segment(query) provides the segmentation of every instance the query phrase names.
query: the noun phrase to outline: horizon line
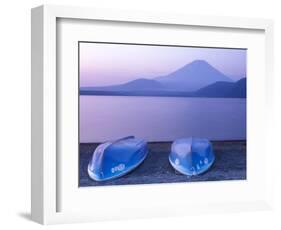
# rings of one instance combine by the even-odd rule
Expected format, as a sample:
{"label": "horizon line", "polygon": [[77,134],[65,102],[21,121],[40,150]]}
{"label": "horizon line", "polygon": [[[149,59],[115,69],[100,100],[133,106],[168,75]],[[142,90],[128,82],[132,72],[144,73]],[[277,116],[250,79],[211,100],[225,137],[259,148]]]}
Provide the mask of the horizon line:
{"label": "horizon line", "polygon": [[[234,82],[236,82],[242,79],[242,78],[246,78],[246,75],[236,80],[229,76],[219,69],[210,64],[209,62],[203,59],[194,59],[194,60],[188,63],[183,65],[175,70],[172,70],[171,72],[164,76],[166,76],[173,73],[174,72],[181,69],[182,68],[193,63],[197,61],[206,62],[207,64],[221,73],[232,80]],[[158,80],[154,78],[163,77],[163,76],[153,76],[153,78],[139,77],[123,83],[115,84],[113,85],[120,85],[124,84],[137,80],[141,79],[150,80]],[[103,85],[97,86],[93,85],[89,86],[81,86],[80,84],[80,88],[83,87],[101,87],[114,86],[112,85]],[[79,81],[81,81],[81,80],[80,71],[79,72]],[[102,41],[101,43],[103,43]]]}

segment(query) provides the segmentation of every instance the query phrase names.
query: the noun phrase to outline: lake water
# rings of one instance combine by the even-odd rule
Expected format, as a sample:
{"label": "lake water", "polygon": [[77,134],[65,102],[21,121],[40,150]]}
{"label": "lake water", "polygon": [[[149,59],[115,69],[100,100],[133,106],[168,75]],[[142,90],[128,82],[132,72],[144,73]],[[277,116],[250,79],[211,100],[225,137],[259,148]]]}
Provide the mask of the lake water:
{"label": "lake water", "polygon": [[134,135],[145,139],[149,141],[171,141],[177,138],[193,136],[194,137],[205,137],[214,140],[246,140],[246,99],[228,98],[197,98],[163,97],[146,97],[102,96],[80,96],[80,143],[100,142],[130,135]]}

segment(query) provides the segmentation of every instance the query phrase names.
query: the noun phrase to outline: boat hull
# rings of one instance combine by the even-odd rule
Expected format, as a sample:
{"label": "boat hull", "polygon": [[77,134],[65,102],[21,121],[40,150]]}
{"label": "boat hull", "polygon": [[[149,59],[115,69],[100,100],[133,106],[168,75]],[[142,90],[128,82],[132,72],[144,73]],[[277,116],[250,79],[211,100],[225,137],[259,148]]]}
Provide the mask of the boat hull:
{"label": "boat hull", "polygon": [[139,166],[145,159],[148,153],[148,149],[147,144],[144,140],[132,137],[128,137],[112,142],[107,142],[102,144],[98,146],[94,152],[91,160],[88,166],[88,174],[93,180],[98,181],[104,181],[109,180],[123,176],[130,172]]}
{"label": "boat hull", "polygon": [[195,138],[182,138],[184,139],[179,139],[173,142],[171,149],[171,152],[169,156],[169,161],[173,168],[180,173],[188,176],[192,176],[201,174],[207,171],[213,164],[215,160],[215,155],[213,151],[212,145],[207,139]]}

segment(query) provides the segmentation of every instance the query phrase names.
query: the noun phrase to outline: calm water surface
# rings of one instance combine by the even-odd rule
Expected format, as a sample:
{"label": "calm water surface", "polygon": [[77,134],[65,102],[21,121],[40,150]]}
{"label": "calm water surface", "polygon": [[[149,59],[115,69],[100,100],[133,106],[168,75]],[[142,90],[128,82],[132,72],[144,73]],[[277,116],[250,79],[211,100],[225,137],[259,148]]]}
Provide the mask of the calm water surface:
{"label": "calm water surface", "polygon": [[197,137],[205,137],[214,140],[237,140],[246,139],[246,99],[220,98],[197,98],[163,97],[155,97],[93,96],[80,96],[80,143],[96,142],[100,142],[125,136],[132,135],[143,138],[149,141],[170,141],[176,138],[192,136]]}

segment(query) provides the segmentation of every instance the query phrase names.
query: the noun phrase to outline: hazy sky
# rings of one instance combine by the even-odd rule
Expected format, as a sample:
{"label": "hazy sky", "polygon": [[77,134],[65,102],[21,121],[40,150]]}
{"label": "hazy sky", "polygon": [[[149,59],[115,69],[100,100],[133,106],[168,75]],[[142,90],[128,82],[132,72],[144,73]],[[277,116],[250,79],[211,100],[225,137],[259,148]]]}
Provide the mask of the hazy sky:
{"label": "hazy sky", "polygon": [[195,48],[189,47],[178,47],[158,46],[136,45],[108,44],[94,43],[80,43],[80,86],[103,86],[124,83],[137,78],[151,78],[166,75],[197,59],[204,60],[231,78],[236,80],[246,76],[246,50],[236,49]]}

